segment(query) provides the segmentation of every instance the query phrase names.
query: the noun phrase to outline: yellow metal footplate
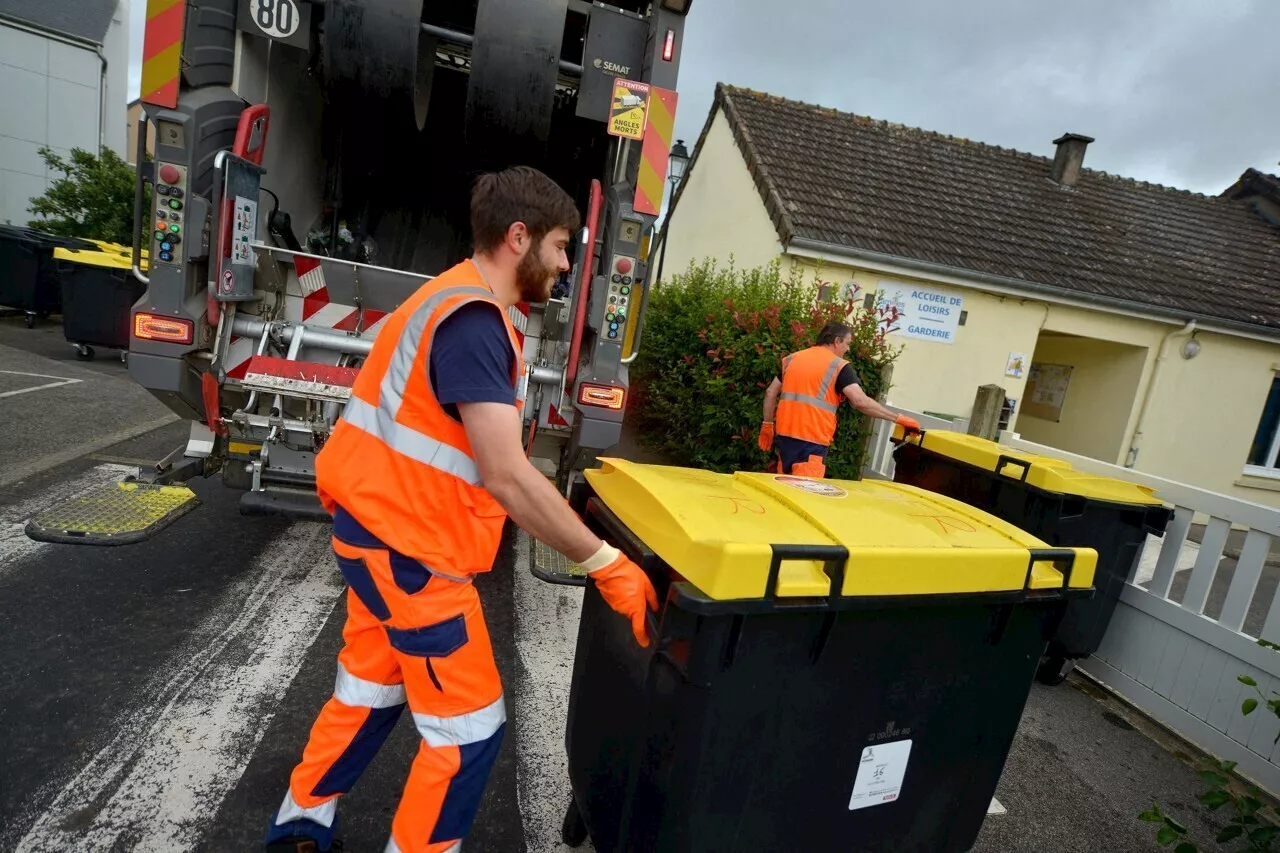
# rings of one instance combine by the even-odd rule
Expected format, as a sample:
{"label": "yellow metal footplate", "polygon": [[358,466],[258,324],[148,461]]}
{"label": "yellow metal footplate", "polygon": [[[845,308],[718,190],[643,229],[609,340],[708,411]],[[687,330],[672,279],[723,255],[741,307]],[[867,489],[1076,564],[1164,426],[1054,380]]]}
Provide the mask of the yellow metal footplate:
{"label": "yellow metal footplate", "polygon": [[546,582],[570,585],[584,585],[587,573],[578,565],[562,554],[538,540],[534,540],[531,571],[537,577]]}
{"label": "yellow metal footplate", "polygon": [[28,521],[25,530],[27,536],[33,540],[57,543],[95,545],[120,545],[136,543],[150,538],[199,505],[200,501],[188,487],[173,485],[153,485],[134,482],[118,482],[104,485],[43,511]]}

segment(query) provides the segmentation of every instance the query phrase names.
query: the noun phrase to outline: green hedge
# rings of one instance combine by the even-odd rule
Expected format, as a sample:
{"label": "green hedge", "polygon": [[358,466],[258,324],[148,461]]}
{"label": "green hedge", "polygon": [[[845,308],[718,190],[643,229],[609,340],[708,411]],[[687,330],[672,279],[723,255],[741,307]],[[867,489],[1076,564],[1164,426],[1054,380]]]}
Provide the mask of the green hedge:
{"label": "green hedge", "polygon": [[[649,296],[641,353],[632,375],[634,396],[632,411],[642,443],[678,464],[718,471],[763,470],[770,460],[757,446],[765,389],[779,369],[781,357],[812,345],[821,327],[830,320],[843,320],[854,329],[848,359],[857,372],[865,392],[874,398],[887,391],[885,369],[898,354],[886,344],[884,328],[893,320],[881,312],[863,310],[861,292],[832,294],[841,289],[817,275],[808,284],[782,275],[779,263],[743,271],[707,261],[663,282]],[[869,419],[843,404],[836,436],[828,457],[828,478],[858,479]]]}

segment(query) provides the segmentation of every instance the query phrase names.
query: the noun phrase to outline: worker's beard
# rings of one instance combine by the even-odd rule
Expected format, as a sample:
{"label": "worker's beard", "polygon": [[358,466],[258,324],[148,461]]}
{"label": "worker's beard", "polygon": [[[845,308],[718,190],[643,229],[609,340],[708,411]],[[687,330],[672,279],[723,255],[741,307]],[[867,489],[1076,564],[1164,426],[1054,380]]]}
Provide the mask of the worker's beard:
{"label": "worker's beard", "polygon": [[521,260],[516,270],[516,284],[522,300],[533,303],[544,303],[550,298],[556,275],[555,267],[545,264],[541,257],[542,240],[536,242]]}

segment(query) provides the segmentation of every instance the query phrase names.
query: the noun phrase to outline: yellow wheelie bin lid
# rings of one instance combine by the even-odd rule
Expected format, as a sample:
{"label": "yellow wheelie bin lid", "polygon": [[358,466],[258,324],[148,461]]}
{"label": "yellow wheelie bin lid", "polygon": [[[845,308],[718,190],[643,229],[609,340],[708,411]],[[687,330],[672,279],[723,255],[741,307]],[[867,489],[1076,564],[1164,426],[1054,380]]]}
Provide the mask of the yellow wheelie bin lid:
{"label": "yellow wheelie bin lid", "polygon": [[1152,488],[1121,480],[1077,471],[1065,460],[1019,451],[979,437],[951,431],[929,430],[904,440],[917,445],[923,450],[1023,481],[1041,490],[1109,502],[1156,506],[1164,504]]}
{"label": "yellow wheelie bin lid", "polygon": [[[86,265],[113,269],[128,270],[132,268],[132,253],[126,248],[123,253],[114,250],[92,251],[81,251],[65,248],[56,248],[53,253],[53,257],[57,260]],[[149,266],[148,254],[144,249],[139,267],[144,271],[148,270]],[[102,245],[99,241],[90,241]]]}
{"label": "yellow wheelie bin lid", "polygon": [[[642,464],[610,458],[584,475],[598,498],[643,544],[707,597],[723,601],[766,597],[775,546],[842,546],[849,552],[840,595],[864,597],[1090,589],[1098,554],[1091,549],[1057,549],[1006,522],[960,502],[910,486],[888,482],[820,480],[784,475],[742,472],[727,475],[686,468]],[[824,596],[834,593],[822,560],[787,560],[781,564],[775,590],[778,598]],[[1065,573],[1054,565],[1071,564]]]}

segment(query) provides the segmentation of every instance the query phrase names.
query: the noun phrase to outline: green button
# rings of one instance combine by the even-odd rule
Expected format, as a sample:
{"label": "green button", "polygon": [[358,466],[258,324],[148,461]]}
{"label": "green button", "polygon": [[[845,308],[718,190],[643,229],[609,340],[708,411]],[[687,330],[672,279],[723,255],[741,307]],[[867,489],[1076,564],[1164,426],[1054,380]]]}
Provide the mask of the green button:
{"label": "green button", "polygon": [[612,313],[607,313],[606,316],[606,320],[610,322],[611,322],[615,319],[615,315]]}
{"label": "green button", "polygon": [[175,210],[180,210],[182,207],[182,202],[172,198],[169,202],[169,207]]}
{"label": "green button", "polygon": [[621,292],[624,296],[625,295],[629,294],[631,289],[629,286],[624,286],[621,288]]}
{"label": "green button", "polygon": [[157,241],[162,241],[166,239],[166,234],[162,231],[156,231],[154,236]]}
{"label": "green button", "polygon": [[170,233],[179,233],[181,229],[179,225],[173,224],[169,226]]}

